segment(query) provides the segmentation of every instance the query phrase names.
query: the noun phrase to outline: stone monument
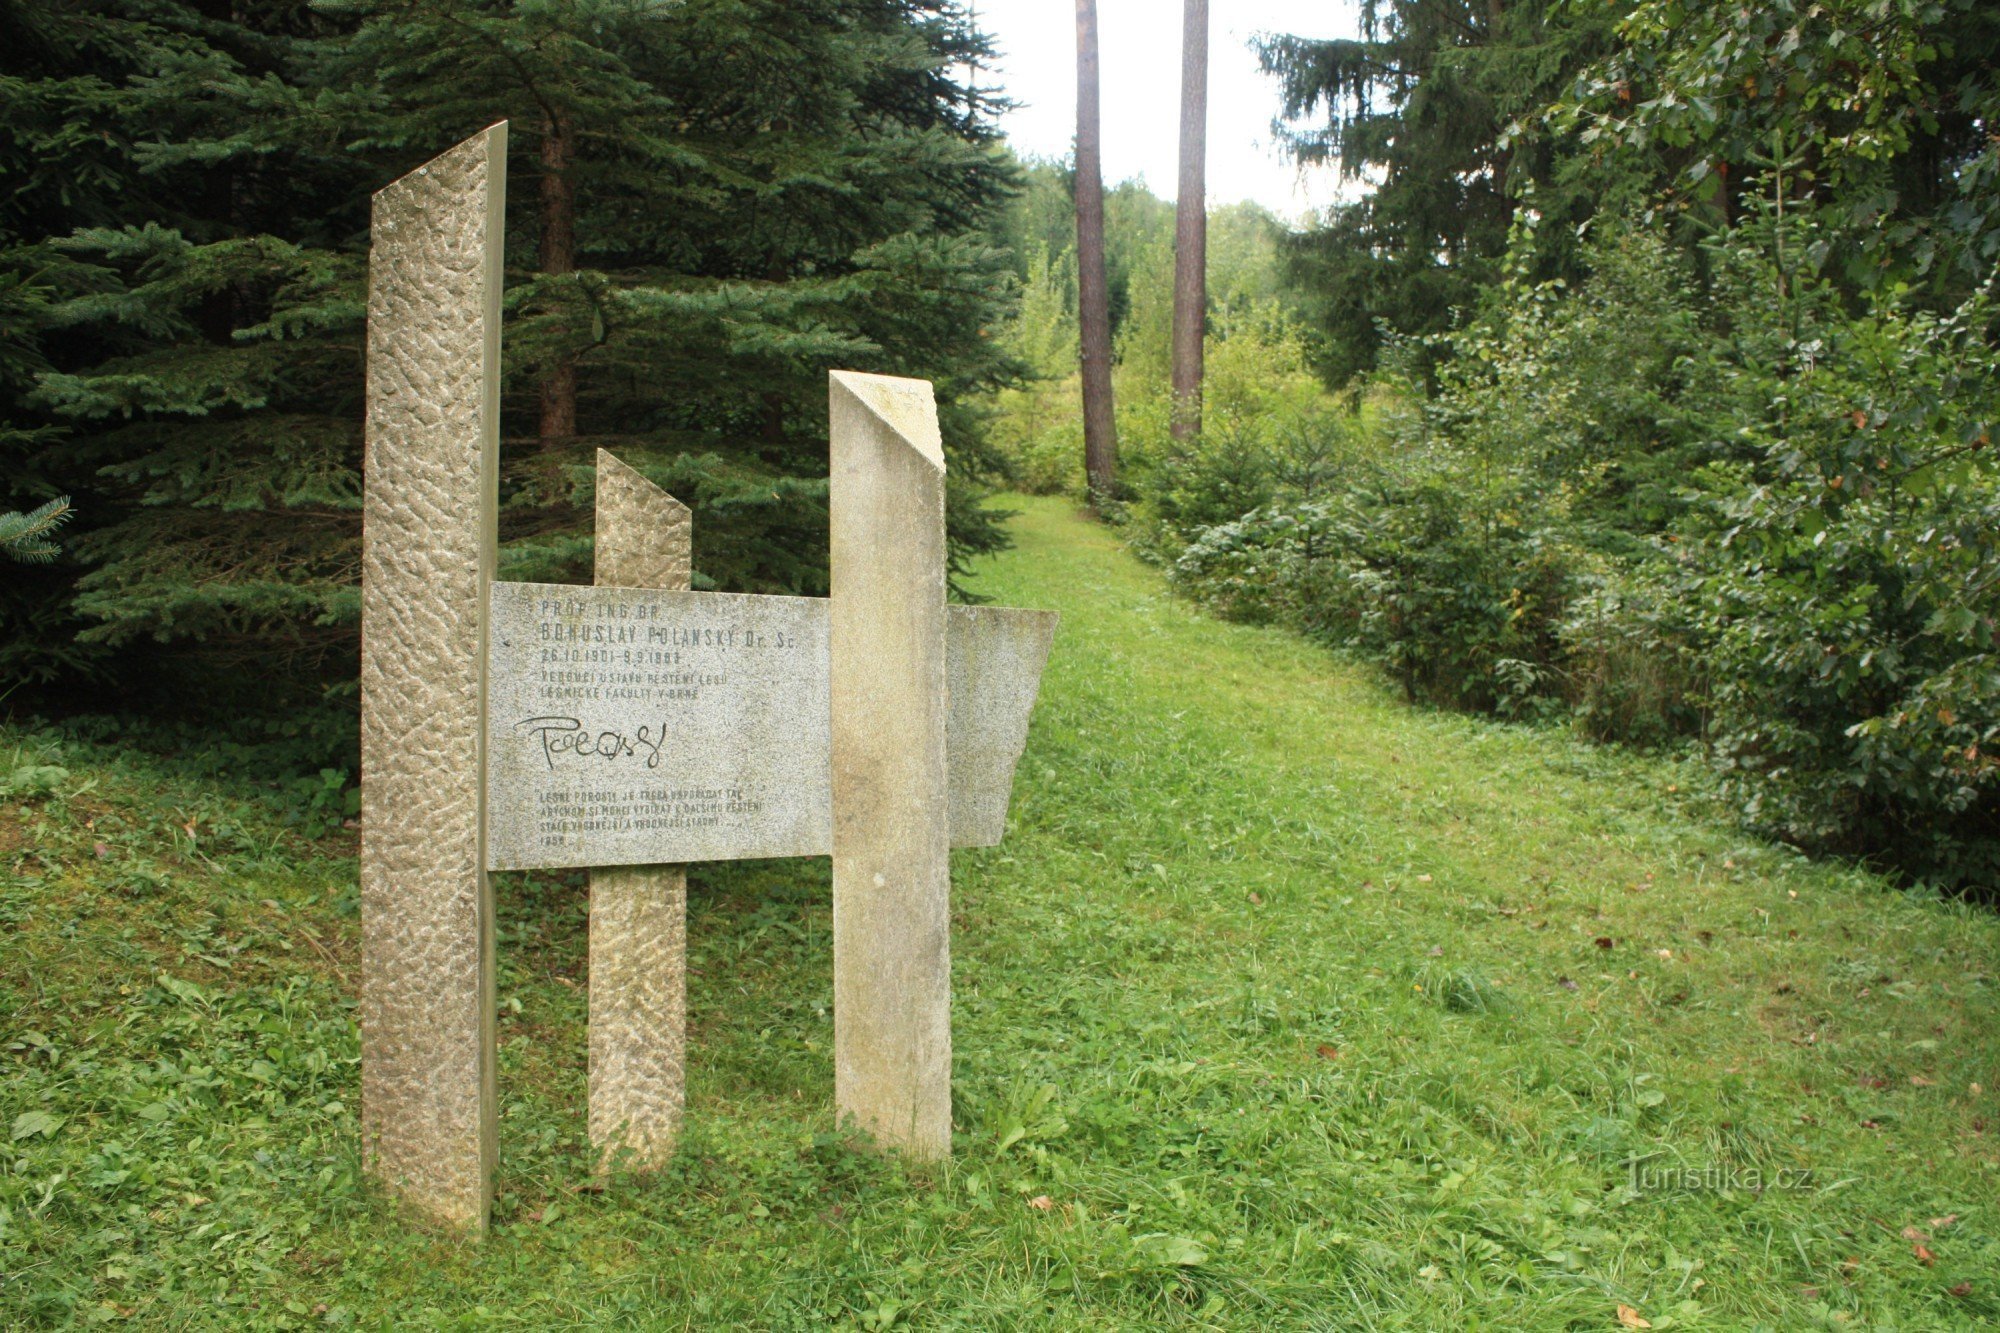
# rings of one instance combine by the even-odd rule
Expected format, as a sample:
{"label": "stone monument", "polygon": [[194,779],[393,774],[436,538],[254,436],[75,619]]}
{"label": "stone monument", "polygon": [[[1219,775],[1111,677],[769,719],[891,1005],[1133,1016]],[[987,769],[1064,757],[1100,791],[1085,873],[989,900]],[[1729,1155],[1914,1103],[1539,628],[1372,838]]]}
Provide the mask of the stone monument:
{"label": "stone monument", "polygon": [[690,511],[606,452],[598,455],[596,584],[584,587],[495,581],[498,337],[506,126],[495,126],[377,194],[370,268],[362,683],[363,1135],[369,1171],[432,1216],[483,1227],[494,1165],[493,870],[591,867],[589,1129],[594,1144],[646,1167],[670,1153],[685,1106],[685,864],[704,860],[831,854],[834,866],[835,1104],[840,1117],[914,1156],[943,1157],[950,1145],[949,847],[997,844],[1055,620],[1053,613],[945,604],[944,461],[929,383],[847,372],[831,374],[831,597],[821,599],[692,592]]}

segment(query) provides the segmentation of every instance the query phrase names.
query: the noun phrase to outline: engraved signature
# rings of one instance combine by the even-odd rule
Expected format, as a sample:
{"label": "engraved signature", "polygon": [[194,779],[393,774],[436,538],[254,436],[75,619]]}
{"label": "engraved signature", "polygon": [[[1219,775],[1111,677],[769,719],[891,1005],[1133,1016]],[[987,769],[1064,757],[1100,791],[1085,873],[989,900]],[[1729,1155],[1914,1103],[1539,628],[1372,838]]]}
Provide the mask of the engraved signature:
{"label": "engraved signature", "polygon": [[515,726],[527,730],[539,740],[546,763],[551,771],[555,770],[554,757],[560,754],[595,757],[610,761],[630,757],[642,759],[648,769],[657,769],[662,761],[665,736],[664,723],[657,732],[644,724],[630,735],[615,731],[592,732],[584,727],[580,719],[564,716],[540,716],[519,721]]}

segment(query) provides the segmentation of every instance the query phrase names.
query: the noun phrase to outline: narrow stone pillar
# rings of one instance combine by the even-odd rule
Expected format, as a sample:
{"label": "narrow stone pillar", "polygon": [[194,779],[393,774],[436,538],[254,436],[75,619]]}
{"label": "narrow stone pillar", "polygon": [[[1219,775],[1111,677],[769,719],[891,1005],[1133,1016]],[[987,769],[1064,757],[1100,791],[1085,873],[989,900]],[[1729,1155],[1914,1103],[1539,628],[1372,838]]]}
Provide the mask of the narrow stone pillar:
{"label": "narrow stone pillar", "polygon": [[[661,1166],[670,1155],[683,1119],[686,1006],[685,941],[686,882],[684,869],[676,866],[601,867],[590,872],[588,1126],[592,1143],[601,1149],[600,1170],[619,1159],[641,1169]],[[602,449],[597,453],[595,582],[599,585],[687,590],[691,579],[691,514],[687,507]]]}
{"label": "narrow stone pillar", "polygon": [[831,602],[830,657],[835,1067],[837,1111],[885,1144],[928,1159],[950,1155],[951,1074],[944,489],[945,469],[931,386],[923,381],[834,371],[831,377]]}
{"label": "narrow stone pillar", "polygon": [[393,1191],[439,1220],[484,1229],[495,1155],[493,907],[484,854],[486,599],[495,559],[500,321],[506,128],[502,122],[374,195],[369,280],[362,570],[361,746],[362,1126],[366,1169]]}

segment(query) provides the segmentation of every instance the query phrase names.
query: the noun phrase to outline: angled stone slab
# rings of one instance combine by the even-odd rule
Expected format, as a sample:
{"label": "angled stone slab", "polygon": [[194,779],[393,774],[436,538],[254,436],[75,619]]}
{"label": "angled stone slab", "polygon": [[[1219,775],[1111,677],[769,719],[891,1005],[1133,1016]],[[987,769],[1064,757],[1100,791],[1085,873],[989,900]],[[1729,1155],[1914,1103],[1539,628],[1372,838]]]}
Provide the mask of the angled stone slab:
{"label": "angled stone slab", "polygon": [[486,587],[494,569],[506,126],[503,122],[377,192],[373,204],[368,300],[365,487],[363,504],[361,714],[362,1144],[367,1170],[394,1192],[438,1219],[484,1229],[495,1155],[493,908],[484,855]]}
{"label": "angled stone slab", "polygon": [[[489,862],[496,869],[632,865],[831,853],[832,848],[830,606],[828,600],[665,590],[495,582],[490,595]],[[954,606],[946,609],[947,804],[951,846],[992,846],[1002,836],[1014,774],[1057,620],[1053,612]]]}
{"label": "angled stone slab", "polygon": [[1002,842],[1016,766],[1025,746],[1029,721],[1057,625],[1057,613],[1011,608],[951,605],[946,609],[946,673],[949,691],[947,759],[951,846],[956,847],[992,847]]}
{"label": "angled stone slab", "polygon": [[945,467],[930,383],[923,381],[833,371],[830,380],[830,673],[832,710],[834,1060],[836,1113],[884,1143],[925,1159],[946,1157],[950,1149],[950,821],[946,761],[948,721],[945,579]]}
{"label": "angled stone slab", "polygon": [[[684,1115],[686,996],[685,944],[686,875],[679,865],[606,865],[591,871],[589,922],[588,1063],[588,1130],[603,1167],[618,1159],[640,1168],[659,1167],[670,1155]],[[597,455],[595,525],[595,579],[598,585],[687,589],[692,575],[691,513],[686,506],[601,448]]]}

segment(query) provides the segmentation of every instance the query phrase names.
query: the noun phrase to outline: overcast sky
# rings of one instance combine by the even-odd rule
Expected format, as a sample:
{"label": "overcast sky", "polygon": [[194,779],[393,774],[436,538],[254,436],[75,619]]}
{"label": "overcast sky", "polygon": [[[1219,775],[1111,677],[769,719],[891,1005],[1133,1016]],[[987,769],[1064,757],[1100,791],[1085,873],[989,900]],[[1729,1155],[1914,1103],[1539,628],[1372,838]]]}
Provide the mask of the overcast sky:
{"label": "overcast sky", "polygon": [[[1276,81],[1260,73],[1246,41],[1260,31],[1281,31],[1316,37],[1355,36],[1357,20],[1352,0],[1211,0],[1208,105],[1207,188],[1212,206],[1252,199],[1291,219],[1334,199],[1333,168],[1315,168],[1303,178],[1273,143],[1269,125],[1278,107]],[[1098,0],[1104,169],[1106,184],[1141,176],[1156,194],[1170,199],[1176,194],[1182,5],[1176,0]],[[1020,105],[1001,124],[1019,152],[1060,158],[1071,149],[1075,126],[1075,0],[974,0],[977,20],[1000,47],[998,80]]]}

